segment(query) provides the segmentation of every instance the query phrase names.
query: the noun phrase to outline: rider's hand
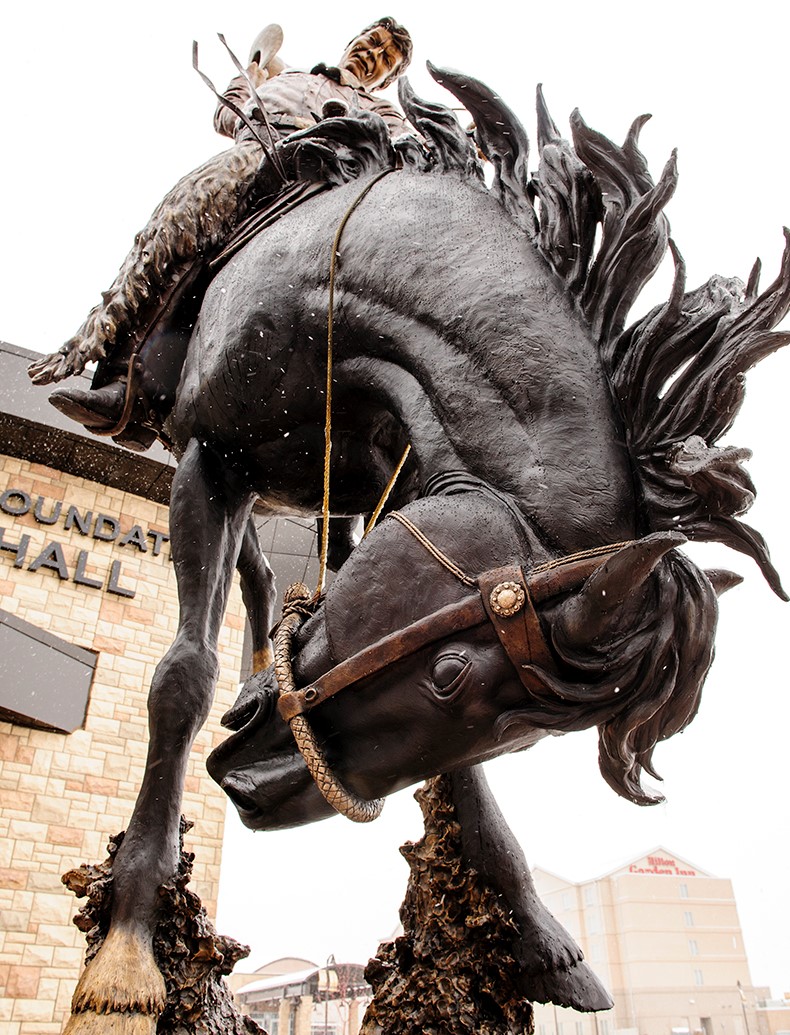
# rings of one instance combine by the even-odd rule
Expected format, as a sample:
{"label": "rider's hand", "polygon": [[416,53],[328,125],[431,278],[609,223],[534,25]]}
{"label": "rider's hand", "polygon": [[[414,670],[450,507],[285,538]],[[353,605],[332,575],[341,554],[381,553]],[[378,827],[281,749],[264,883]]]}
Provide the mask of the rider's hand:
{"label": "rider's hand", "polygon": [[269,78],[269,74],[266,68],[262,68],[258,63],[253,61],[247,68],[247,72],[251,80],[256,87],[261,85]]}

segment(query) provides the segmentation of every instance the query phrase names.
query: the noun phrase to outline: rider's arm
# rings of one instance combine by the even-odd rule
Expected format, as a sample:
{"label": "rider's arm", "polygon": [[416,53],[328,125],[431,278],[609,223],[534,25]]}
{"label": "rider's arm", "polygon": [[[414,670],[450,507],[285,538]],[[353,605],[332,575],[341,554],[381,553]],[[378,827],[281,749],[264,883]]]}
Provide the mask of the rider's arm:
{"label": "rider's arm", "polygon": [[[214,116],[214,128],[220,134],[233,139],[240,121],[237,115],[228,107],[220,102],[217,106]],[[232,79],[228,87],[224,92],[223,96],[234,103],[238,108],[243,109],[251,97],[251,92],[248,84],[244,76],[238,75]]]}
{"label": "rider's arm", "polygon": [[[234,139],[242,121],[230,108],[219,102],[214,115],[214,128],[220,134]],[[246,77],[240,74],[232,79],[223,96],[234,103],[242,111],[253,96]],[[265,69],[261,69],[257,62],[252,62],[247,69],[247,74],[257,88],[270,77],[270,73]]]}

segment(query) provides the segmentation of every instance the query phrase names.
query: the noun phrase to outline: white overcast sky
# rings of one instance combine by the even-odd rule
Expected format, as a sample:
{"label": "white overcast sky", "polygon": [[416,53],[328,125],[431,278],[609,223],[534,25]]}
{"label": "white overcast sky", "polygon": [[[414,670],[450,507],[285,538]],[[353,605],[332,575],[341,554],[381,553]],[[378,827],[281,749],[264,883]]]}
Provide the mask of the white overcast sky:
{"label": "white overcast sky", "polygon": [[[423,71],[426,58],[478,76],[500,92],[534,136],[534,86],[541,81],[558,125],[577,104],[588,122],[619,142],[636,114],[653,112],[641,141],[656,176],[674,146],[679,148],[680,187],[668,210],[675,238],[687,261],[690,288],[715,273],[745,277],[756,255],[762,256],[767,284],[778,268],[784,222],[790,222],[788,183],[788,7],[776,0],[653,3],[439,4],[403,0],[383,8],[354,0],[338,4],[256,4],[242,0],[138,0],[134,3],[33,1],[4,7],[0,43],[3,125],[0,339],[48,352],[70,335],[113,277],[135,232],[170,184],[225,145],[211,130],[213,99],[191,68],[191,40],[201,44],[201,63],[220,88],[233,71],[214,34],[221,30],[242,58],[262,25],[277,20],[285,27],[284,59],[297,67],[336,59],[354,32],[387,12],[407,24],[416,43],[411,82],[433,99],[447,98]],[[597,774],[595,735],[574,734],[488,766],[490,780],[531,862],[578,881],[596,876],[661,843],[715,875],[733,878],[754,982],[790,991],[787,762],[790,708],[786,664],[790,608],[774,598],[751,561],[711,548],[702,560],[741,571],[747,582],[723,599],[716,660],[697,720],[687,732],[655,752],[668,804],[643,810],[618,799]],[[361,829],[339,818],[289,834],[251,835],[232,818],[227,827],[219,928],[252,945],[252,966],[285,954],[365,960],[395,924],[407,873],[396,847],[420,834],[419,812],[407,791],[389,802],[378,823]],[[760,494],[748,520],[767,536],[775,560],[790,586],[790,548],[786,539],[789,354],[771,358],[750,375],[747,404],[728,441],[755,450],[750,467]],[[653,282],[650,305],[666,297],[667,272]]]}

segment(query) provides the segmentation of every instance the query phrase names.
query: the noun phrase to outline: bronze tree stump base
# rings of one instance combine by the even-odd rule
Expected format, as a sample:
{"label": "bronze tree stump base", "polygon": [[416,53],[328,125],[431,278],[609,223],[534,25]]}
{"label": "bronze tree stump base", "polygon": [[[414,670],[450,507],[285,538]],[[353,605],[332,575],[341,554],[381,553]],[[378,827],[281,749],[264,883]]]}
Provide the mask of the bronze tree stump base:
{"label": "bronze tree stump base", "polygon": [[[145,1014],[96,1014],[91,1011],[72,1015],[71,1023],[78,1030],[115,1031],[114,1026],[123,1015],[124,1031],[155,1031],[157,1035],[266,1035],[265,1030],[249,1017],[239,1013],[224,977],[230,973],[236,962],[248,955],[250,948],[217,933],[197,895],[188,888],[194,855],[183,850],[183,836],[192,824],[182,818],[180,863],[176,877],[162,889],[162,913],[153,940],[154,956],[164,978],[167,992],[166,1006],[157,1019]],[[124,838],[122,833],[109,840],[107,860],[97,865],[83,865],[66,873],[62,881],[76,896],[87,900],[73,920],[76,926],[86,934],[86,966],[95,957],[109,930],[113,878],[112,873],[113,860]]]}
{"label": "bronze tree stump base", "polygon": [[374,990],[374,998],[365,1016],[360,1035],[519,1035],[533,1031],[533,1008],[513,979],[521,972],[512,951],[519,932],[502,897],[463,861],[461,830],[451,792],[449,776],[429,780],[415,795],[423,811],[426,832],[421,840],[400,849],[411,869],[406,895],[400,912],[404,935],[380,946],[377,956],[369,962],[366,975]]}

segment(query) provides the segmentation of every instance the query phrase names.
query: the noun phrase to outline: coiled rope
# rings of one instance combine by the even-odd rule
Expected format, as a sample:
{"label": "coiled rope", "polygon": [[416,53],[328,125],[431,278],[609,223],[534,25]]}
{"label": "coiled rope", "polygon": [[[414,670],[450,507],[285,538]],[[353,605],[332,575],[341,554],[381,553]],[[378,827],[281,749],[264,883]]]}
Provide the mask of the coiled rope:
{"label": "coiled rope", "polygon": [[[299,714],[290,719],[290,728],[310,774],[324,798],[334,809],[354,822],[369,822],[380,816],[384,803],[383,799],[365,800],[347,790],[334,774],[315,736],[306,716]],[[283,604],[283,616],[274,635],[274,667],[280,695],[292,694],[296,689],[291,662],[293,637],[305,619],[314,609],[315,604],[309,589],[302,582],[290,585],[285,594]]]}

